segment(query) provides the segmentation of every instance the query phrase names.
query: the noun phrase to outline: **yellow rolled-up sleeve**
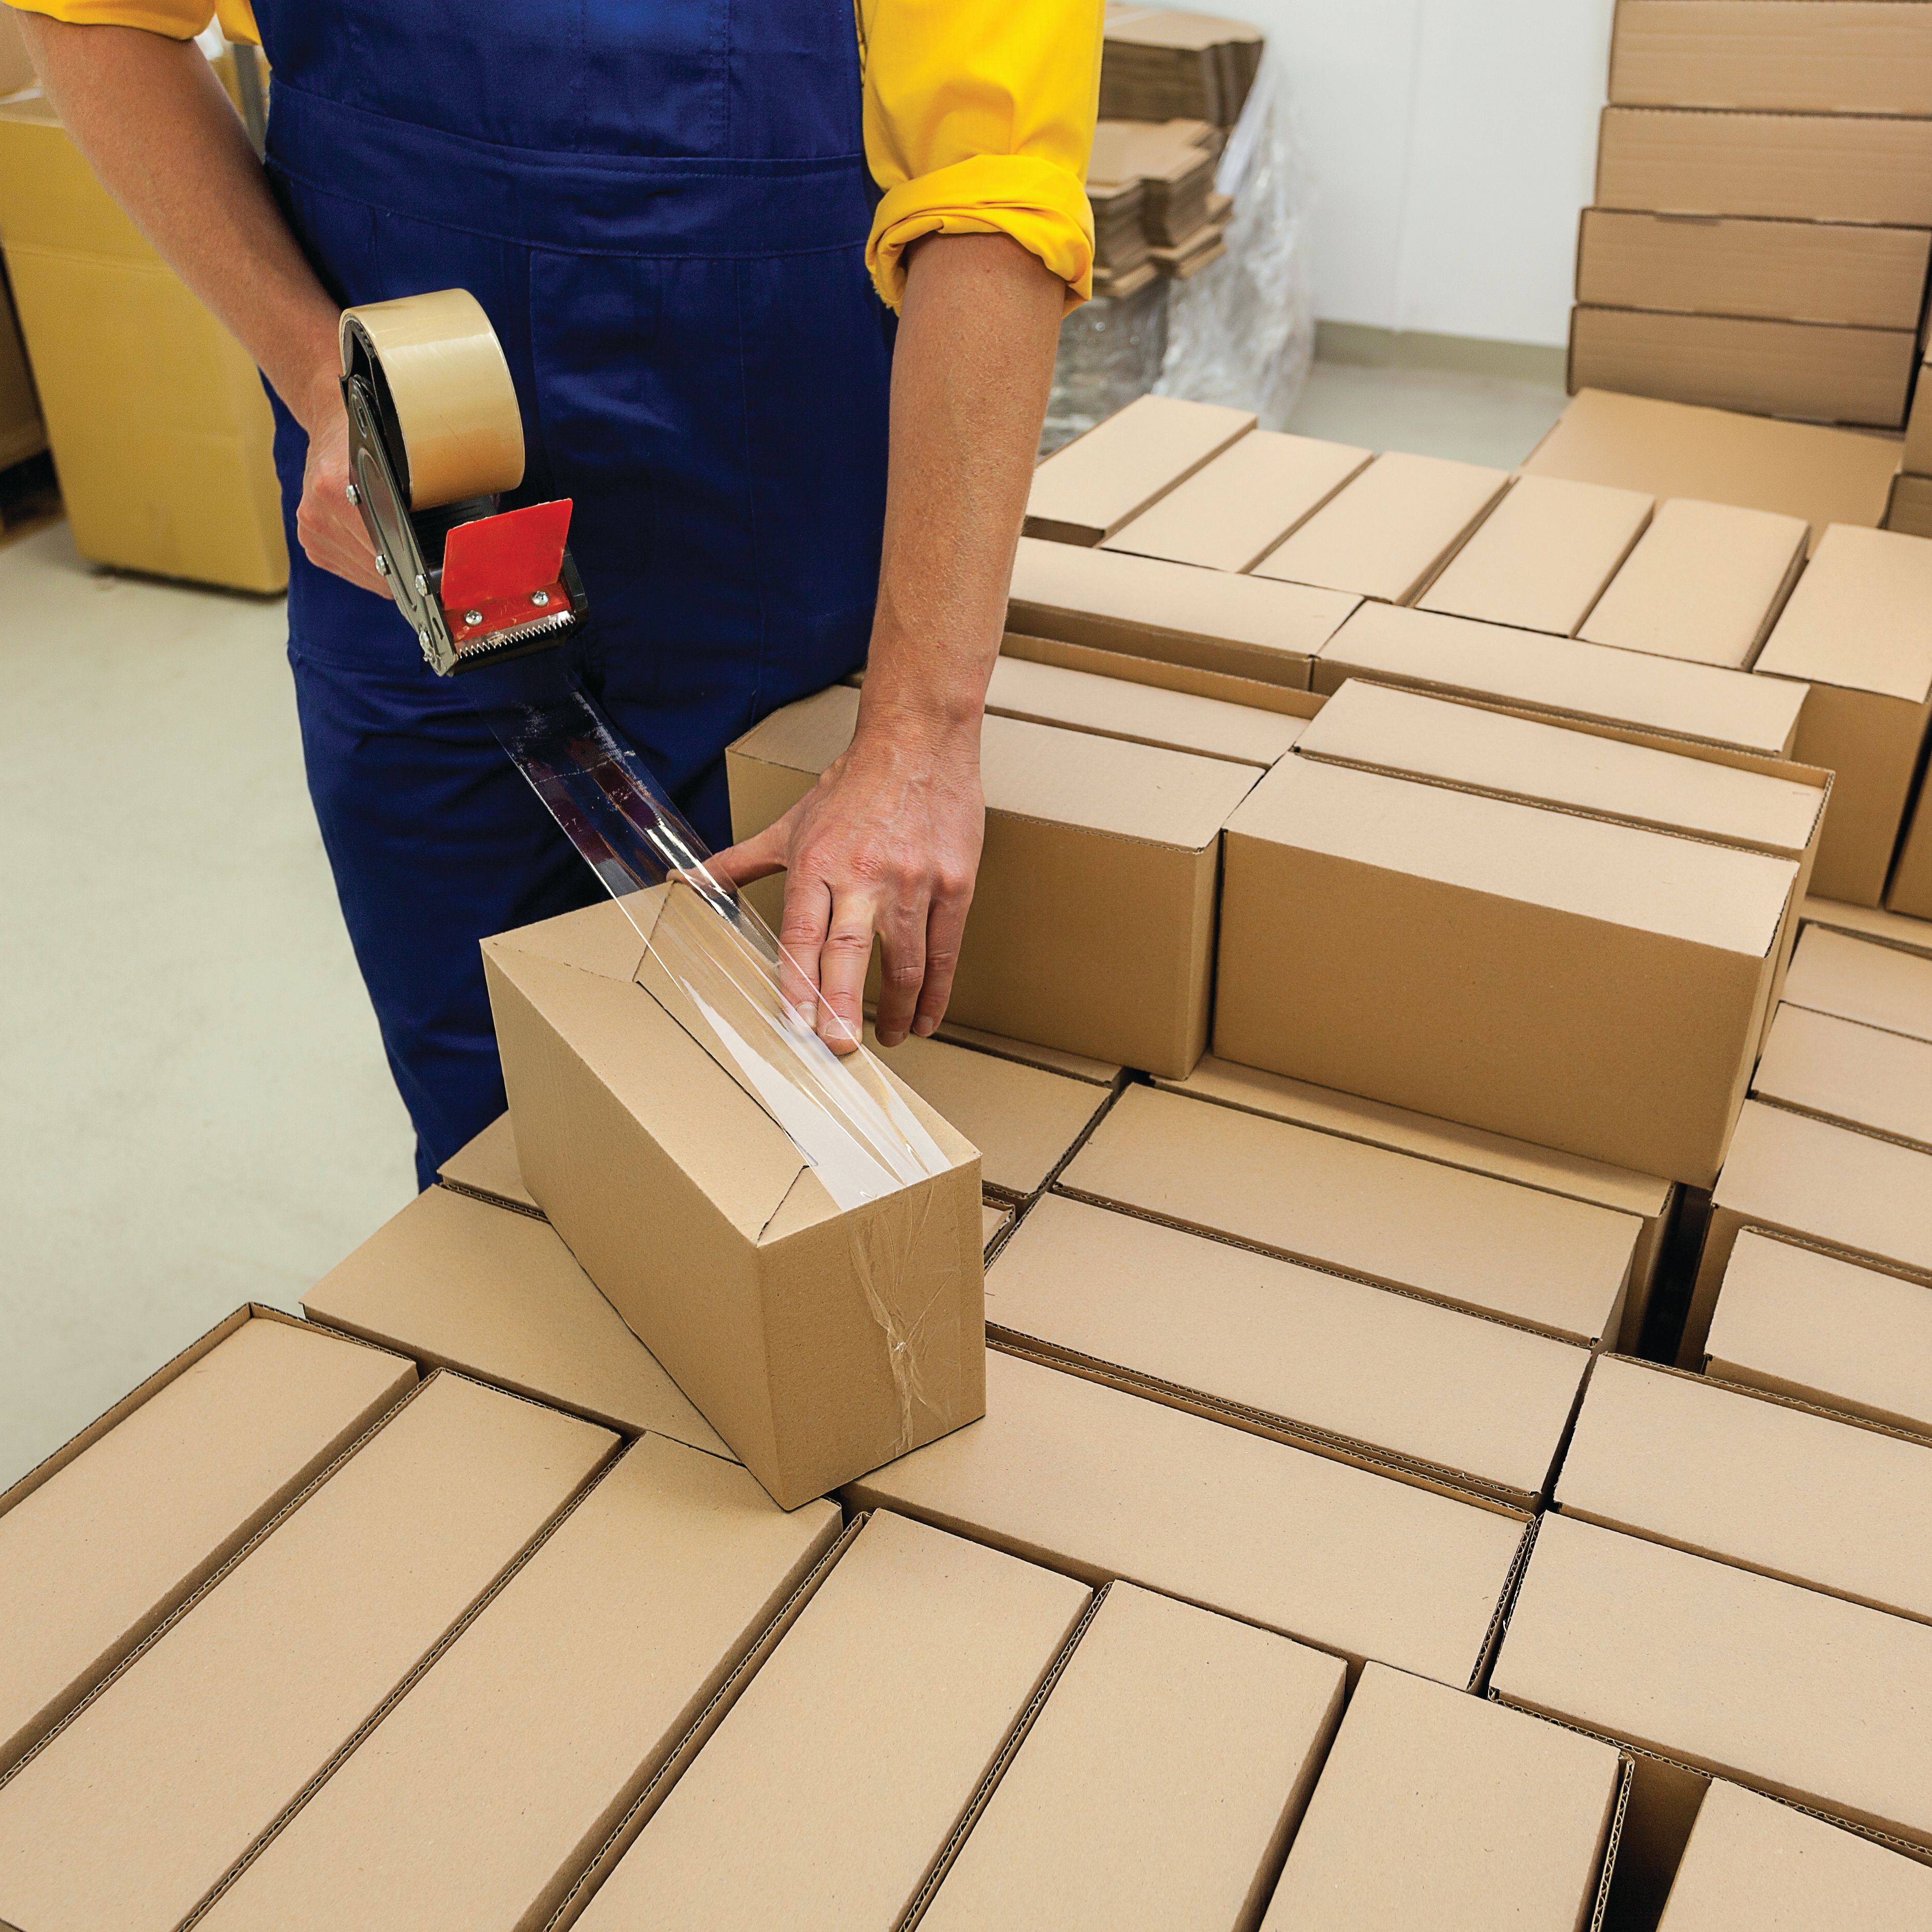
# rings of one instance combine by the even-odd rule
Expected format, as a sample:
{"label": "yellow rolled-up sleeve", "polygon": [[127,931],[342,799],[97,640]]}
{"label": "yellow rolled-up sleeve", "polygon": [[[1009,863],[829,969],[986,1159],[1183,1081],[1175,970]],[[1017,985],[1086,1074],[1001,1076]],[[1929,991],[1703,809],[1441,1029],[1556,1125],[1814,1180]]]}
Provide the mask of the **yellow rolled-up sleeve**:
{"label": "yellow rolled-up sleeve", "polygon": [[30,11],[67,23],[110,25],[139,28],[183,40],[194,38],[218,19],[226,39],[258,45],[260,40],[249,0],[5,0],[17,10]]}
{"label": "yellow rolled-up sleeve", "polygon": [[1102,26],[1101,0],[859,0],[864,74],[863,128],[868,166],[882,192],[868,242],[866,262],[880,297],[896,310],[904,297],[905,248],[927,234],[1006,233],[1067,284],[1070,310],[1091,295],[1094,224],[1084,184],[1096,115]]}

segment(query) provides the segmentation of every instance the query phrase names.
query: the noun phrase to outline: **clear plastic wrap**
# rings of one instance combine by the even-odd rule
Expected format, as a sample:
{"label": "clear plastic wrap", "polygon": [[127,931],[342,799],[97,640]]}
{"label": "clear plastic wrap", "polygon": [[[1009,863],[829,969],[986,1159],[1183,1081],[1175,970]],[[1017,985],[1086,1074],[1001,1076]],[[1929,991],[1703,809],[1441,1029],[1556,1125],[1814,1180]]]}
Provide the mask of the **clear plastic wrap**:
{"label": "clear plastic wrap", "polygon": [[1172,282],[1160,278],[1136,293],[1122,298],[1101,298],[1084,304],[1062,322],[1050,395],[1039,453],[1048,454],[1153,388],[1161,373],[1168,344],[1168,307]]}

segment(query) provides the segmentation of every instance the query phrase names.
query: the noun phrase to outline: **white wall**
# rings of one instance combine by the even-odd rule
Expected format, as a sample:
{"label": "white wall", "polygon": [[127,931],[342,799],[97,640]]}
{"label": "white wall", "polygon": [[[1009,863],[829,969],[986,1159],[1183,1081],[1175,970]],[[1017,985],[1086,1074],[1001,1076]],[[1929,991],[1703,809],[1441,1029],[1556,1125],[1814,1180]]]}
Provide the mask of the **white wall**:
{"label": "white wall", "polygon": [[1317,194],[1314,255],[1316,312],[1323,320],[1525,343],[1558,345],[1566,338],[1577,212],[1588,197],[1606,72],[1612,0],[1225,0],[1227,6],[1263,27],[1284,65]]}

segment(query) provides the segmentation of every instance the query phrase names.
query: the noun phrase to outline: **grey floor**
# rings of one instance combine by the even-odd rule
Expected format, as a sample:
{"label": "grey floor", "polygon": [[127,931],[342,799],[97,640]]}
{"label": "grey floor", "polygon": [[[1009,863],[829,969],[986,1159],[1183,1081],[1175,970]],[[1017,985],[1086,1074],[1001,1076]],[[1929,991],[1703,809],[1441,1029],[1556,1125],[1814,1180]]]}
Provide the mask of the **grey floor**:
{"label": "grey floor", "polygon": [[[0,1488],[66,1439],[170,1355],[246,1299],[292,1308],[307,1286],[410,1198],[411,1139],[345,940],[303,784],[278,604],[112,576],[82,563],[62,524],[0,547]],[[1317,364],[1292,427],[1306,434],[1507,466],[1522,458],[1562,408],[1557,390],[1473,376]]]}

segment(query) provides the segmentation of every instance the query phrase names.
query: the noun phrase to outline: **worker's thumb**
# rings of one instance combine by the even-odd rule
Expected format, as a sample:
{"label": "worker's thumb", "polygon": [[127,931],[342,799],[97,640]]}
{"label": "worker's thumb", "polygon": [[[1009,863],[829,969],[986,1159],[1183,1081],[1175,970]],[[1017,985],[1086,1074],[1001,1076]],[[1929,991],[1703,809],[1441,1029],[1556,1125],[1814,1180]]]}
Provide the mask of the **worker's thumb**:
{"label": "worker's thumb", "polygon": [[707,869],[720,884],[735,887],[759,880],[787,868],[785,820],[782,818],[761,832],[717,854],[708,861]]}

